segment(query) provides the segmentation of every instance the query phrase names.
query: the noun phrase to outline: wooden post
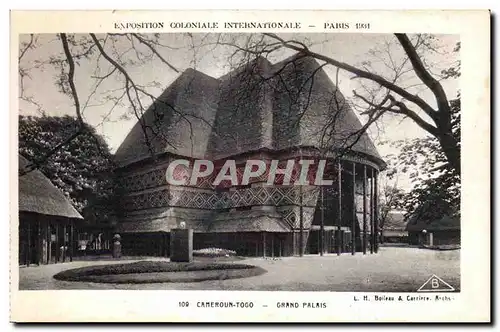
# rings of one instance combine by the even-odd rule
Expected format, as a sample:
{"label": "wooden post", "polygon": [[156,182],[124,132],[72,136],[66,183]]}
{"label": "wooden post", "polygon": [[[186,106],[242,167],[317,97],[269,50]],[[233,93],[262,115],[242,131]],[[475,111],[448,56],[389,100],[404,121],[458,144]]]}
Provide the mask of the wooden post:
{"label": "wooden post", "polygon": [[49,221],[47,221],[46,226],[47,226],[46,230],[47,244],[47,264],[50,264],[51,258],[52,243],[51,242],[51,225]]}
{"label": "wooden post", "polygon": [[371,168],[370,171],[371,175],[370,180],[370,227],[370,253],[373,254],[374,252],[374,208],[373,201],[374,203],[373,186],[373,168]]}
{"label": "wooden post", "polygon": [[345,243],[345,231],[341,229],[339,232],[340,236],[340,248],[341,248],[340,252],[343,252]]}
{"label": "wooden post", "polygon": [[333,231],[329,231],[328,242],[329,253],[330,252],[334,252],[335,248],[334,247],[333,235],[334,233]]}
{"label": "wooden post", "polygon": [[375,201],[374,208],[375,228],[375,253],[378,253],[379,230],[378,209],[378,171],[375,171],[374,186],[374,203]]}
{"label": "wooden post", "polygon": [[351,242],[352,246],[351,251],[352,251],[352,255],[355,255],[356,249],[356,225],[357,219],[356,192],[356,164],[357,163],[353,162],[352,167],[353,176],[352,187],[353,192],[352,203],[353,204],[352,209],[353,210],[351,230]]}
{"label": "wooden post", "polygon": [[[165,232],[164,235],[164,257],[170,257],[170,236],[168,232]],[[122,238],[122,251],[123,249],[123,236]],[[206,238],[205,236],[204,238]],[[194,243],[194,240],[193,241]]]}
{"label": "wooden post", "polygon": [[366,198],[366,181],[367,183],[366,175],[367,177],[366,169],[366,165],[363,165],[363,246],[363,254],[366,254],[367,248],[367,214],[366,203],[367,205]]}
{"label": "wooden post", "polygon": [[376,191],[375,184],[375,171],[372,167],[372,178],[371,182],[372,188],[372,201],[371,199],[372,205],[372,243],[373,253],[375,253],[376,241],[377,236],[376,229],[376,225],[377,221],[376,217],[375,208],[376,204],[375,203],[375,189]]}
{"label": "wooden post", "polygon": [[340,255],[341,251],[341,236],[342,214],[342,169],[341,162],[339,159],[338,164],[338,177],[337,175],[338,181],[338,211],[337,232],[337,239],[336,243],[337,247],[337,255]]}
{"label": "wooden post", "polygon": [[41,235],[41,231],[40,218],[37,218],[37,247],[36,245],[37,251],[37,264],[40,266],[42,263],[43,243],[42,237]]}
{"label": "wooden post", "polygon": [[[166,237],[164,232],[160,232],[161,239],[160,254],[161,257],[165,257],[166,255]],[[196,249],[194,245],[193,244],[193,249]]]}
{"label": "wooden post", "polygon": [[304,254],[304,248],[303,244],[304,240],[303,227],[303,204],[302,191],[302,187],[303,186],[299,185],[299,205],[300,203],[299,212],[300,216],[299,217],[300,231],[299,242],[299,251],[301,258]]}
{"label": "wooden post", "polygon": [[70,236],[69,240],[70,244],[69,243],[70,253],[70,262],[74,261],[73,260],[74,252],[74,222],[72,219],[70,222]]}
{"label": "wooden post", "polygon": [[323,256],[324,252],[325,235],[324,228],[324,186],[320,186],[321,194],[321,207],[320,205],[321,213],[320,227],[319,240],[319,248],[320,256]]}
{"label": "wooden post", "polygon": [[58,263],[59,261],[59,225],[57,222],[55,227],[56,229],[56,240],[55,247],[56,245],[55,256],[55,263]]}
{"label": "wooden post", "polygon": [[[322,256],[320,248],[321,236],[320,231],[318,231],[317,234],[317,243],[318,253]],[[310,237],[311,239],[311,235],[309,235]]]}
{"label": "wooden post", "polygon": [[274,240],[275,234],[273,233],[271,233],[271,243],[272,251],[271,249],[272,258],[274,258]]}
{"label": "wooden post", "polygon": [[282,257],[282,241],[281,237],[277,240],[279,240],[279,257]]}
{"label": "wooden post", "polygon": [[31,257],[30,258],[31,251],[31,219],[30,221],[28,217],[27,224],[27,241],[26,260],[26,264],[29,268]]}
{"label": "wooden post", "polygon": [[66,235],[67,231],[66,224],[63,224],[63,246],[62,259],[63,263],[65,262],[66,258]]}
{"label": "wooden post", "polygon": [[266,232],[262,232],[262,236],[263,248],[263,256],[265,259],[266,255]]}
{"label": "wooden post", "polygon": [[243,241],[243,248],[244,256],[248,256],[248,241],[247,243],[246,239],[242,239]]}

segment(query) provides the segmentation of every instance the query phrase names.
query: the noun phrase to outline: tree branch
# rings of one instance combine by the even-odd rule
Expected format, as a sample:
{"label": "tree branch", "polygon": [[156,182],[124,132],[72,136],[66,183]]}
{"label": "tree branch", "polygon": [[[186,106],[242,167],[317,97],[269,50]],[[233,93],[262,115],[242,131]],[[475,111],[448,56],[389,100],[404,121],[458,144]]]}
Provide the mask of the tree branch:
{"label": "tree branch", "polygon": [[83,133],[84,126],[84,122],[81,113],[80,104],[76,87],[74,83],[75,65],[72,55],[69,49],[68,41],[67,37],[65,33],[61,33],[60,36],[66,58],[69,66],[68,81],[71,89],[71,93],[75,103],[75,108],[77,119],[79,124],[77,130],[71,135],[61,142],[55,146],[46,154],[41,158],[36,161],[31,161],[23,170],[19,171],[19,176],[22,176],[28,173],[37,169],[44,163],[61,148]]}
{"label": "tree branch", "polygon": [[423,129],[431,134],[436,137],[439,137],[439,133],[438,129],[425,121],[420,117],[413,111],[408,108],[404,103],[400,101],[396,101],[394,97],[390,94],[389,98],[393,104],[399,108],[399,110],[392,107],[390,111],[394,113],[406,115],[414,121],[418,125]]}
{"label": "tree branch", "polygon": [[282,42],[283,46],[290,49],[300,52],[345,70],[358,76],[359,77],[368,79],[375,82],[388,89],[396,93],[402,97],[418,106],[434,120],[437,112],[427,103],[421,98],[412,94],[395,84],[388,81],[382,77],[364,70],[359,69],[353,66],[326,56],[292,44],[272,33],[263,34],[278,41]]}
{"label": "tree branch", "polygon": [[[171,105],[164,101],[158,99],[137,85],[126,71],[125,68],[110,57],[103,48],[95,34],[91,33],[90,35],[103,57],[121,73],[125,78],[126,92],[129,100],[143,132],[145,143],[150,153],[152,158],[155,158],[154,148],[148,134],[148,129],[150,129],[151,133],[157,136],[162,135],[159,132],[155,133],[152,127],[144,121],[142,114],[139,113],[132,97],[130,94],[130,87],[132,87],[135,93],[135,97],[142,113],[144,108],[140,99],[139,92],[150,98],[153,104],[152,107],[156,107],[155,102],[157,102],[167,106],[175,113],[179,115],[183,120],[187,121],[191,129],[191,136],[192,134],[192,125],[186,115],[176,109]],[[198,118],[207,123],[206,120],[192,115],[192,117]],[[175,148],[168,140],[165,140],[166,143]]]}
{"label": "tree branch", "polygon": [[30,39],[29,43],[26,46],[20,53],[19,58],[18,56],[18,61],[22,61],[21,60],[24,56],[28,50],[29,49],[32,47],[34,40],[34,35],[32,34],[30,34]]}
{"label": "tree branch", "polygon": [[159,59],[171,69],[177,73],[179,73],[179,70],[162,57],[162,55],[144,39],[142,37],[135,33],[132,33],[132,36],[136,38],[139,42],[147,46]]}
{"label": "tree branch", "polygon": [[73,58],[69,49],[67,37],[65,33],[61,33],[60,35],[63,46],[64,52],[68,62],[69,68],[68,79],[75,105],[75,109],[78,121],[80,122],[80,125],[83,124],[83,119],[81,114],[79,98],[77,92],[74,81],[75,68],[75,64]]}
{"label": "tree branch", "polygon": [[[416,113],[408,108],[404,103],[395,99],[393,95],[387,94],[381,103],[375,104],[364,97],[360,95],[353,89],[353,95],[358,98],[362,100],[371,107],[369,110],[364,112],[364,114],[370,114],[370,115],[378,110],[382,110],[385,112],[392,112],[392,113],[405,115],[412,119],[415,123],[423,129],[431,134],[437,138],[439,134],[438,129],[425,121]],[[387,101],[390,101],[390,105],[384,106]]]}
{"label": "tree branch", "polygon": [[138,89],[136,85],[129,75],[125,69],[108,55],[103,48],[96,36],[91,32],[90,35],[101,54],[105,59],[119,71],[125,78],[125,87],[128,98],[134,110],[135,115],[139,122],[144,135],[145,142],[150,153],[154,158],[154,151],[148,136],[145,124],[140,114],[138,113],[132,97],[129,90],[131,85],[134,89],[136,93],[137,100],[142,109],[142,105],[140,101],[140,98],[137,93]]}
{"label": "tree branch", "polygon": [[425,67],[415,48],[412,44],[408,37],[404,34],[395,34],[397,38],[407,55],[413,67],[416,74],[423,83],[432,91],[435,96],[438,105],[440,116],[443,116],[447,119],[449,119],[450,109],[447,96],[442,86],[439,81],[434,78]]}

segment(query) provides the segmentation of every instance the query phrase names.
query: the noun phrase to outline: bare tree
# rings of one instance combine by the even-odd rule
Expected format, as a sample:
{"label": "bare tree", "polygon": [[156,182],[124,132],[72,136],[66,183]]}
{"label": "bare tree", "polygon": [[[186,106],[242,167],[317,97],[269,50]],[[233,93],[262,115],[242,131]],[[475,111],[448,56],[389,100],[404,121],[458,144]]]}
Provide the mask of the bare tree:
{"label": "bare tree", "polygon": [[[389,78],[378,75],[368,61],[355,66],[313,51],[308,40],[286,39],[275,34],[263,34],[229,35],[210,34],[195,37],[191,34],[186,34],[182,37],[192,41],[186,50],[196,64],[196,55],[202,52],[220,52],[227,57],[227,65],[233,69],[249,63],[258,57],[269,57],[278,56],[287,50],[297,52],[295,56],[281,63],[281,67],[271,73],[262,74],[244,89],[240,89],[231,96],[237,101],[234,112],[244,112],[246,108],[237,106],[246,104],[261,89],[285,89],[289,97],[288,107],[294,109],[296,125],[300,122],[311,103],[311,91],[317,74],[325,67],[333,65],[336,69],[335,83],[338,88],[339,71],[343,70],[370,84],[361,84],[361,88],[354,92],[356,102],[349,102],[336,91],[332,93],[326,106],[336,109],[351,107],[359,110],[367,118],[362,128],[342,138],[342,151],[348,151],[373,124],[378,125],[380,118],[386,114],[402,115],[411,119],[419,126],[438,139],[451,167],[460,173],[460,151],[458,143],[451,134],[451,122],[449,102],[442,86],[432,71],[432,66],[425,61],[425,52],[437,52],[430,35],[416,35],[411,38],[403,34],[396,34],[393,41],[379,46],[370,56],[377,58],[392,72]],[[61,43],[61,53],[51,54],[47,60],[38,60],[30,66],[23,63],[23,58],[38,47],[37,36],[33,36],[21,45],[19,54],[20,98],[37,106],[39,111],[44,112],[33,96],[26,95],[23,82],[29,77],[32,70],[51,66],[60,72],[55,81],[60,91],[73,100],[75,117],[83,123],[85,110],[96,105],[109,104],[109,112],[101,120],[105,122],[116,108],[128,107],[141,126],[145,142],[151,155],[155,156],[154,146],[150,143],[154,139],[164,139],[159,123],[146,123],[142,116],[150,105],[160,102],[181,121],[204,121],[178,109],[164,101],[160,101],[152,90],[162,87],[160,82],[138,82],[131,72],[131,68],[150,64],[153,59],[159,60],[172,74],[182,71],[168,60],[168,54],[177,48],[164,43],[160,34],[139,34],[135,33],[98,35],[94,34],[78,35],[60,33],[54,41]],[[298,86],[289,86],[283,79],[282,72],[304,57],[312,57],[322,62],[321,66],[307,77],[303,78]],[[94,81],[92,90],[85,100],[81,100],[79,88],[75,76],[75,69],[82,60],[92,63],[94,68],[93,73],[87,73]],[[326,120],[320,132],[322,150],[327,151],[340,139],[335,136],[338,112],[329,112],[333,116]],[[430,90],[437,99],[437,110],[415,93],[410,92],[416,83],[412,81],[412,86],[402,84],[407,75],[414,75],[420,80],[420,84]],[[79,130],[62,142],[58,142],[48,154],[34,163],[30,169],[36,168],[60,148],[79,135]],[[394,46],[402,49],[407,56],[399,62],[391,56]]]}
{"label": "bare tree", "polygon": [[[307,43],[294,38],[288,39],[272,33],[265,33],[252,37],[247,37],[244,42],[228,41],[218,43],[235,48],[235,54],[241,53],[240,58],[245,59],[251,56],[260,56],[267,57],[286,48],[297,52],[297,58],[309,56],[323,62],[323,66],[329,65],[352,74],[352,79],[358,79],[368,82],[368,84],[361,83],[361,89],[352,91],[357,101],[353,106],[361,106],[363,115],[367,116],[364,126],[357,133],[358,135],[366,131],[372,124],[376,124],[381,117],[386,114],[395,114],[409,118],[421,128],[434,137],[438,139],[441,148],[446,156],[450,168],[460,174],[460,145],[452,133],[452,117],[449,100],[440,81],[444,76],[434,72],[433,64],[427,62],[425,56],[426,52],[440,52],[433,35],[416,35],[411,38],[405,34],[394,34],[394,40],[372,51],[372,56],[378,58],[388,71],[383,75],[377,73],[367,60],[355,66],[335,59],[327,55],[316,52]],[[436,100],[437,108],[433,107],[416,93],[412,92],[412,88],[423,86],[432,93]],[[398,47],[403,50],[405,56],[401,62],[391,56],[394,47]],[[404,83],[409,75],[414,76],[418,81],[413,80],[409,85]]]}
{"label": "bare tree", "polygon": [[[30,35],[29,41],[21,43],[19,54],[19,76],[20,80],[19,95],[21,100],[35,106],[38,112],[43,115],[45,111],[35,96],[26,94],[25,81],[31,78],[35,70],[44,70],[48,67],[52,70],[56,70],[58,74],[55,78],[55,83],[61,93],[65,94],[73,101],[74,109],[74,115],[80,124],[78,128],[64,140],[55,143],[48,153],[31,162],[23,171],[21,175],[36,169],[59,150],[81,134],[85,129],[84,113],[86,109],[104,104],[109,105],[109,112],[104,116],[102,122],[106,121],[114,110],[121,107],[129,107],[140,124],[144,134],[145,143],[153,156],[155,155],[151,142],[152,137],[161,135],[159,123],[145,123],[142,116],[151,104],[160,102],[172,112],[176,114],[185,121],[191,121],[183,113],[165,101],[161,101],[149,91],[149,88],[161,86],[159,82],[151,81],[145,84],[137,83],[130,72],[132,67],[148,64],[155,58],[160,60],[166,67],[175,73],[180,71],[164,58],[160,52],[170,49],[168,45],[163,45],[159,34],[149,35],[144,35],[136,33],[128,34],[109,34],[97,36],[96,34],[80,35],[59,33],[53,41],[61,44],[60,52],[55,52],[30,62],[23,61],[27,54],[37,49],[40,45],[38,36]],[[90,63],[95,67],[92,72],[84,73],[93,80],[92,88],[86,100],[81,100],[81,91],[77,84],[76,75],[76,67],[83,61]],[[107,84],[113,88],[102,88]]]}

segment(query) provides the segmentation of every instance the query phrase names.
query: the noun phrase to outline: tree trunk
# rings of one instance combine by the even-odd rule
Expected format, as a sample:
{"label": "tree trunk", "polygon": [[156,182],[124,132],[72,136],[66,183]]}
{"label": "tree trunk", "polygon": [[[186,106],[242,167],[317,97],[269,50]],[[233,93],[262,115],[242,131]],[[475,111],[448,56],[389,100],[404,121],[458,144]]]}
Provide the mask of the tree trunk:
{"label": "tree trunk", "polygon": [[452,135],[451,133],[449,134],[444,134],[439,136],[439,141],[445,155],[450,165],[456,172],[459,176],[461,173],[461,164],[460,157],[461,155],[460,148],[458,145],[458,143]]}

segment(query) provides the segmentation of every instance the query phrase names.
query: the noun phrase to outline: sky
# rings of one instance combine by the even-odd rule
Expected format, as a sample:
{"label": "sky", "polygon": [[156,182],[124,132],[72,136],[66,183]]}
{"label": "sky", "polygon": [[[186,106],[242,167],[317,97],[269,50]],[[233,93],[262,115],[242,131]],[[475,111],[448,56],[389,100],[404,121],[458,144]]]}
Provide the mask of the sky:
{"label": "sky", "polygon": [[[124,63],[130,75],[136,83],[146,85],[152,82],[157,83],[146,90],[156,97],[175,80],[183,70],[191,67],[214,77],[219,77],[231,70],[231,58],[235,48],[219,44],[214,46],[216,40],[223,41],[230,40],[240,44],[248,41],[249,35],[240,34],[224,35],[207,34],[191,35],[177,33],[159,35],[161,44],[157,49],[163,58],[176,68],[177,72],[168,67],[156,56],[144,59],[142,64]],[[81,104],[89,106],[83,109],[84,120],[94,126],[100,134],[104,136],[112,151],[116,150],[137,120],[130,115],[131,109],[125,104],[119,105],[110,112],[112,102],[105,99],[121,93],[124,82],[119,74],[114,74],[104,81],[92,95],[97,77],[107,74],[111,67],[102,57],[98,62],[94,54],[89,60],[79,60],[75,74],[75,82]],[[391,77],[392,73],[387,64],[400,64],[404,59],[404,53],[392,35],[384,34],[335,34],[297,34],[279,35],[285,38],[303,41],[314,51],[346,63],[359,66],[371,66],[374,71],[385,77]],[[64,54],[61,42],[55,35],[36,35],[36,48],[28,50],[21,61],[20,68],[29,69],[29,76],[23,79],[23,95],[31,98],[49,115],[75,115],[74,102],[66,95],[60,92],[57,83],[58,69],[48,65],[34,69],[39,63],[52,59],[62,58]],[[382,156],[397,153],[397,149],[381,142],[422,137],[427,134],[411,120],[393,116],[386,116],[376,126],[371,128],[369,133]],[[437,73],[455,63],[459,59],[459,54],[451,52],[459,40],[458,35],[438,35],[434,42],[440,47],[434,52],[426,52],[426,60],[433,72]],[[123,36],[113,46],[109,42],[104,46],[110,54],[119,55],[126,61],[140,61],[143,57],[130,48],[131,42]],[[352,79],[352,75],[341,70],[338,76],[338,85],[340,90],[349,101],[356,102],[351,90],[360,91],[361,85],[367,82],[359,79]],[[408,91],[417,94],[433,107],[437,104],[431,92],[421,86],[408,87]],[[20,99],[19,113],[23,115],[39,115],[38,106]],[[444,80],[442,84],[449,98],[455,97],[458,90],[458,80]],[[415,85],[418,81],[412,72],[401,77],[400,84],[405,87]],[[293,54],[290,50],[278,51],[270,57],[272,63]],[[336,82],[336,68],[326,65],[325,70],[332,80]],[[408,179],[403,176],[398,178],[398,185],[404,188],[411,187]],[[135,41],[135,47],[145,54],[150,52]],[[20,37],[21,44],[30,40],[29,34]],[[421,114],[419,110],[409,104],[412,109]],[[72,47],[72,52],[76,54],[79,50]],[[75,35],[76,40],[86,35]],[[363,123],[365,118],[358,116]],[[255,35],[250,38],[261,38]]]}

